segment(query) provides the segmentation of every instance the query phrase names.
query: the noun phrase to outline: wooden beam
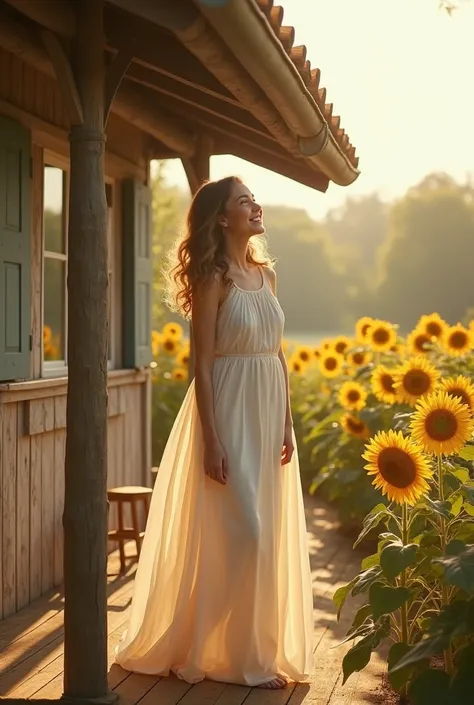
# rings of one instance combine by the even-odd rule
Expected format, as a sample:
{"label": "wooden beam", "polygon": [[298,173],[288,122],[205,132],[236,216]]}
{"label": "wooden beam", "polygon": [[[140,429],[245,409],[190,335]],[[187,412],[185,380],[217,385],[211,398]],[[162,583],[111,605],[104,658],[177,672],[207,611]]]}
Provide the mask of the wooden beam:
{"label": "wooden beam", "polygon": [[38,34],[33,31],[30,27],[12,17],[12,12],[5,5],[0,5],[0,45],[8,51],[17,56],[25,62],[36,67],[40,71],[50,76],[55,76],[55,72],[50,59],[43,44],[38,38]]}
{"label": "wooden beam", "polygon": [[73,703],[114,702],[118,696],[108,692],[106,588],[107,582],[107,381],[108,337],[107,212],[104,173],[105,138],[104,125],[105,65],[104,61],[103,0],[82,0],[77,4],[76,33],[72,43],[72,67],[83,110],[83,124],[73,125],[70,134],[70,191],[68,247],[68,332],[67,351],[68,373],[66,457],[65,469],[64,548],[65,622],[64,627],[64,701]]}
{"label": "wooden beam", "polygon": [[10,5],[30,19],[34,21],[58,35],[70,38],[74,37],[75,27],[75,16],[73,7],[69,0],[4,0]]}
{"label": "wooden beam", "polygon": [[195,153],[189,157],[182,157],[181,159],[192,195],[199,189],[203,182],[210,178],[210,158],[213,152],[213,148],[212,137],[205,135],[201,135],[197,141]]}
{"label": "wooden beam", "polygon": [[41,29],[41,37],[50,57],[72,125],[79,125],[83,124],[83,115],[81,101],[77,89],[75,80],[69,60],[64,51],[57,36],[48,29]]}
{"label": "wooden beam", "polygon": [[124,76],[133,60],[134,52],[133,45],[125,49],[120,50],[107,70],[105,86],[105,96],[104,109],[105,111],[104,122],[106,126],[108,118],[115,96]]}
{"label": "wooden beam", "polygon": [[193,154],[195,149],[195,137],[177,122],[176,117],[164,110],[158,101],[148,94],[143,93],[127,81],[124,81],[117,93],[113,105],[114,112],[160,140],[170,148],[183,155],[189,156]]}

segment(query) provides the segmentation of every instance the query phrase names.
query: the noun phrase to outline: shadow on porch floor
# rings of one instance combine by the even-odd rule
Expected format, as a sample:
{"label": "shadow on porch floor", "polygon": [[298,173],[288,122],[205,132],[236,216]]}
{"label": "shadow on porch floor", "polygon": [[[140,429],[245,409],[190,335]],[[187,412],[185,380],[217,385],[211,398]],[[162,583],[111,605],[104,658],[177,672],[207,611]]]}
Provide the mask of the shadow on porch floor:
{"label": "shadow on porch floor", "polygon": [[[309,682],[274,692],[206,681],[192,686],[173,677],[165,678],[128,673],[113,663],[114,651],[125,626],[132,595],[135,564],[131,565],[126,575],[118,577],[119,561],[117,552],[110,555],[108,569],[109,687],[120,695],[120,702],[124,705],[264,705],[377,705],[384,701],[379,689],[382,664],[375,656],[369,669],[351,677],[346,685],[342,686],[342,660],[345,648],[333,648],[345,635],[351,621],[353,606],[349,603],[339,623],[335,619],[332,596],[337,587],[351,579],[359,569],[361,554],[352,550],[350,540],[338,531],[336,518],[332,510],[317,500],[307,497],[306,505],[314,594],[315,666]],[[12,703],[32,700],[36,703],[57,701],[62,695],[63,663],[63,594],[57,591],[40,599],[18,613],[0,623],[0,698]]]}

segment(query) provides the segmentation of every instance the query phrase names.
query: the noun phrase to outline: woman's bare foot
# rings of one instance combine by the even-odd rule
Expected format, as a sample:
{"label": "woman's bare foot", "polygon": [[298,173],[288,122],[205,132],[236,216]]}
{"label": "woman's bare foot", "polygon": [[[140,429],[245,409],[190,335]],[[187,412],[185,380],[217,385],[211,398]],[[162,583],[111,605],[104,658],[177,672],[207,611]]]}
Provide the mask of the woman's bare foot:
{"label": "woman's bare foot", "polygon": [[268,682],[263,683],[258,685],[257,687],[267,689],[281,689],[286,687],[287,683],[286,679],[280,676],[277,677]]}

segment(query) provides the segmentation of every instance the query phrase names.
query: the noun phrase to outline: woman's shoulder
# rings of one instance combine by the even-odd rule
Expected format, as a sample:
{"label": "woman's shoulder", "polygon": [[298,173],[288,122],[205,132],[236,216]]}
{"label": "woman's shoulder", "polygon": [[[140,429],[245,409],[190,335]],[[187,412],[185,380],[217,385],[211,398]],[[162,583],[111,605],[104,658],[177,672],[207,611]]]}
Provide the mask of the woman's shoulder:
{"label": "woman's shoulder", "polygon": [[276,273],[274,268],[269,264],[263,264],[262,268],[264,275],[267,278],[273,289],[276,284]]}

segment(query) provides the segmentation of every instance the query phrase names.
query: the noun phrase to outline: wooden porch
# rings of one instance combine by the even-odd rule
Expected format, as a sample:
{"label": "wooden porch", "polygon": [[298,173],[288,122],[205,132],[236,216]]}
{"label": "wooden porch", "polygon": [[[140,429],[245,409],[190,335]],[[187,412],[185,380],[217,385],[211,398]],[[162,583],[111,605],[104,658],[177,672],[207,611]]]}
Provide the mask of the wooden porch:
{"label": "wooden porch", "polygon": [[[342,686],[342,659],[345,648],[333,648],[348,630],[352,611],[349,605],[338,625],[332,605],[332,596],[335,590],[350,579],[359,569],[361,554],[352,550],[351,541],[338,530],[336,519],[330,508],[311,498],[306,498],[307,520],[314,590],[315,668],[309,682],[275,692],[207,681],[192,686],[174,677],[165,678],[129,673],[113,663],[114,651],[126,623],[132,595],[135,564],[131,565],[126,575],[117,577],[119,563],[117,551],[110,555],[108,567],[108,687],[120,696],[119,703],[147,705],[288,705],[366,705],[381,703],[383,696],[379,690],[382,661],[375,660],[363,673],[353,675],[346,685]],[[63,592],[52,592],[0,623],[0,697],[13,702],[24,698],[39,701],[56,700],[61,697],[63,684]]]}

